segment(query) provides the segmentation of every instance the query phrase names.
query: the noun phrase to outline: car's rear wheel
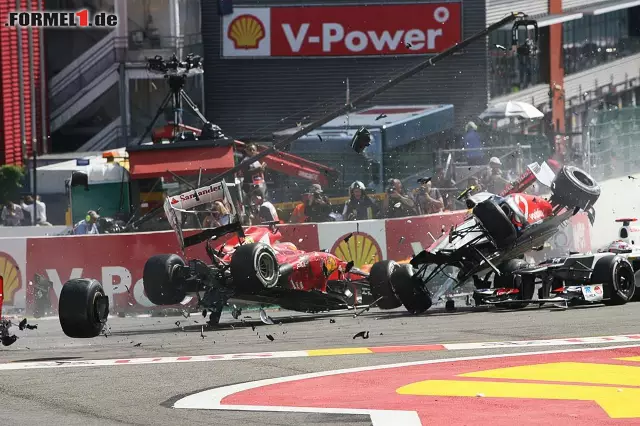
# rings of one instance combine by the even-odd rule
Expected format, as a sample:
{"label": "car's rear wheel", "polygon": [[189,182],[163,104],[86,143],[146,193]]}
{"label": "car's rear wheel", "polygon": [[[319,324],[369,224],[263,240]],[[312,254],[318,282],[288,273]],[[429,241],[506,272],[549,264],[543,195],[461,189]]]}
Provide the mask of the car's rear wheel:
{"label": "car's rear wheel", "polygon": [[153,304],[161,306],[166,305],[174,305],[179,303],[185,298],[186,294],[183,283],[183,278],[179,271],[185,266],[183,259],[174,254],[161,254],[150,257],[145,264],[143,272],[143,284],[145,293],[148,298]]}
{"label": "car's rear wheel", "polygon": [[277,286],[280,275],[279,267],[275,253],[271,247],[262,243],[252,243],[238,246],[232,256],[230,266],[233,282],[237,289],[250,293],[256,293]]}
{"label": "car's rear wheel", "polygon": [[62,287],[59,299],[58,315],[62,330],[68,337],[77,338],[91,338],[100,335],[109,312],[109,301],[100,282],[94,279],[73,279],[65,283]]}
{"label": "car's rear wheel", "polygon": [[512,245],[518,237],[514,226],[501,208],[492,199],[488,199],[477,204],[473,209],[473,214],[485,230],[498,249],[506,248]]}
{"label": "car's rear wheel", "polygon": [[[518,289],[516,298],[522,300],[532,300],[535,288],[535,277],[530,275],[523,275],[517,274],[517,272],[530,266],[529,263],[522,259],[512,259],[500,265],[499,269],[502,275],[494,277],[494,288]],[[514,302],[506,304],[498,305],[510,309],[521,309],[529,305],[529,302]]]}
{"label": "car's rear wheel", "polygon": [[593,178],[588,173],[577,167],[573,166],[563,166],[556,176],[551,187],[553,194],[551,198],[551,202],[556,205],[565,206],[571,209],[577,207],[584,210],[591,206],[598,200],[601,191],[599,186]]}
{"label": "car's rear wheel", "polygon": [[413,314],[421,314],[430,308],[432,304],[431,296],[422,284],[421,280],[415,277],[413,271],[413,267],[408,264],[401,264],[392,272],[390,280],[396,295],[400,301],[409,312]]}
{"label": "car's rear wheel", "polygon": [[394,309],[402,306],[402,304],[395,293],[390,281],[392,273],[400,266],[394,261],[390,260],[376,262],[370,269],[369,280],[372,296],[374,301],[380,299],[376,305],[382,309]]}
{"label": "car's rear wheel", "polygon": [[604,292],[606,299],[602,302],[608,305],[620,305],[625,304],[633,299],[636,290],[634,273],[633,268],[629,261],[621,256],[617,255],[604,257],[598,260],[594,268],[590,282],[594,284],[602,284],[608,288]]}

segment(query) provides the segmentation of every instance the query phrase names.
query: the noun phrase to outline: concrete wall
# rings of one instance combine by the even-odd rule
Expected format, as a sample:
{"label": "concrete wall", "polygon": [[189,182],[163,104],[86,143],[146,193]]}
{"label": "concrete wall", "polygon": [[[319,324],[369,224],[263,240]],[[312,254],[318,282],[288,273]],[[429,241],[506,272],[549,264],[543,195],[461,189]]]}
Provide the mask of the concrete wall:
{"label": "concrete wall", "polygon": [[57,235],[66,230],[67,226],[32,226],[10,227],[0,226],[0,238],[35,237]]}

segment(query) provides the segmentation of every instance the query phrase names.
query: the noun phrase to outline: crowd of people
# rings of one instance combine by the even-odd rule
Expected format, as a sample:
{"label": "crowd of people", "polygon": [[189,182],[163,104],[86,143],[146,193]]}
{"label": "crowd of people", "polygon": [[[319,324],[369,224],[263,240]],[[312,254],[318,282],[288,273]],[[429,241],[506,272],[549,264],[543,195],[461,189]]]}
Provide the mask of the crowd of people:
{"label": "crowd of people", "polygon": [[30,194],[21,199],[19,203],[15,203],[10,201],[5,204],[2,209],[1,218],[2,226],[45,226],[52,226],[47,220],[46,204],[40,200],[40,196],[36,196],[35,200]]}
{"label": "crowd of people", "polygon": [[484,191],[498,194],[509,185],[513,177],[503,173],[502,163],[498,157],[492,157],[489,162],[487,169],[478,176],[471,176],[462,187],[446,177],[443,168],[437,168],[433,177],[424,177],[417,180],[418,186],[412,190],[406,190],[399,179],[389,179],[385,193],[380,203],[370,196],[363,182],[355,181],[349,187],[349,197],[343,206],[333,206],[319,184],[311,185],[293,211],[288,222],[293,223],[360,220],[404,217],[437,213],[457,208],[454,204],[455,194],[469,187],[473,187],[472,193]]}

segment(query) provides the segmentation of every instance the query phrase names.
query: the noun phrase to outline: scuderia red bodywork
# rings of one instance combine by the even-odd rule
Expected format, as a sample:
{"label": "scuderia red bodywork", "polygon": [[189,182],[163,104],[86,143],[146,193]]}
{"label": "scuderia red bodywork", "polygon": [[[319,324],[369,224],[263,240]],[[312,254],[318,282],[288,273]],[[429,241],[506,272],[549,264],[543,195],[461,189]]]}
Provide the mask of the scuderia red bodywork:
{"label": "scuderia red bodywork", "polygon": [[550,202],[539,196],[521,193],[514,194],[510,194],[504,198],[512,198],[530,224],[549,217],[553,216],[553,208]]}
{"label": "scuderia red bodywork", "polygon": [[[281,242],[282,236],[279,231],[263,227],[250,227],[245,230],[244,244],[256,243],[260,242],[273,247],[279,265],[292,265],[293,271],[288,277],[287,283],[290,289],[326,292],[328,281],[349,279],[354,280],[362,279],[364,275],[357,272],[344,273],[348,264],[331,253],[323,252],[308,252],[298,249],[293,242]],[[241,242],[241,238],[233,233],[227,240],[212,248],[220,253],[224,262],[229,263],[236,248]]]}

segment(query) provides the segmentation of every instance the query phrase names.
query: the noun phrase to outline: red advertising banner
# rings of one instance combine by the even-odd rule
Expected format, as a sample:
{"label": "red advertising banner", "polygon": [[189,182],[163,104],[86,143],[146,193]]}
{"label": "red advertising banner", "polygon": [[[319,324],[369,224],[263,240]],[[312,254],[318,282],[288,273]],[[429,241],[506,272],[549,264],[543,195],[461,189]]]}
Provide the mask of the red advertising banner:
{"label": "red advertising banner", "polygon": [[223,25],[222,57],[294,57],[407,55],[439,53],[462,40],[462,2],[436,3],[384,5],[308,6],[257,8],[236,8],[233,14],[223,17]]}
{"label": "red advertising banner", "polygon": [[[133,234],[26,238],[22,239],[7,239],[10,243],[0,244],[0,266],[4,265],[4,291],[5,304],[17,308],[26,306],[28,312],[34,308],[34,286],[29,282],[35,274],[41,274],[53,283],[50,299],[53,310],[57,310],[58,296],[64,283],[73,278],[94,278],[101,282],[112,303],[111,312],[148,312],[159,308],[149,301],[144,292],[142,281],[144,264],[152,255],[164,253],[181,253],[174,233],[170,231]],[[346,261],[352,261],[358,267],[383,259],[404,260],[410,258],[414,252],[430,247],[435,239],[439,238],[443,227],[448,231],[450,226],[461,222],[468,212],[460,211],[423,216],[355,222],[334,222],[315,224],[294,224],[278,226],[283,239],[306,251],[328,250]],[[591,227],[585,214],[578,214],[549,241],[550,247],[535,255],[545,257],[564,254],[569,250],[585,252],[591,250],[590,235]],[[203,243],[188,249],[186,257],[207,259]]]}

